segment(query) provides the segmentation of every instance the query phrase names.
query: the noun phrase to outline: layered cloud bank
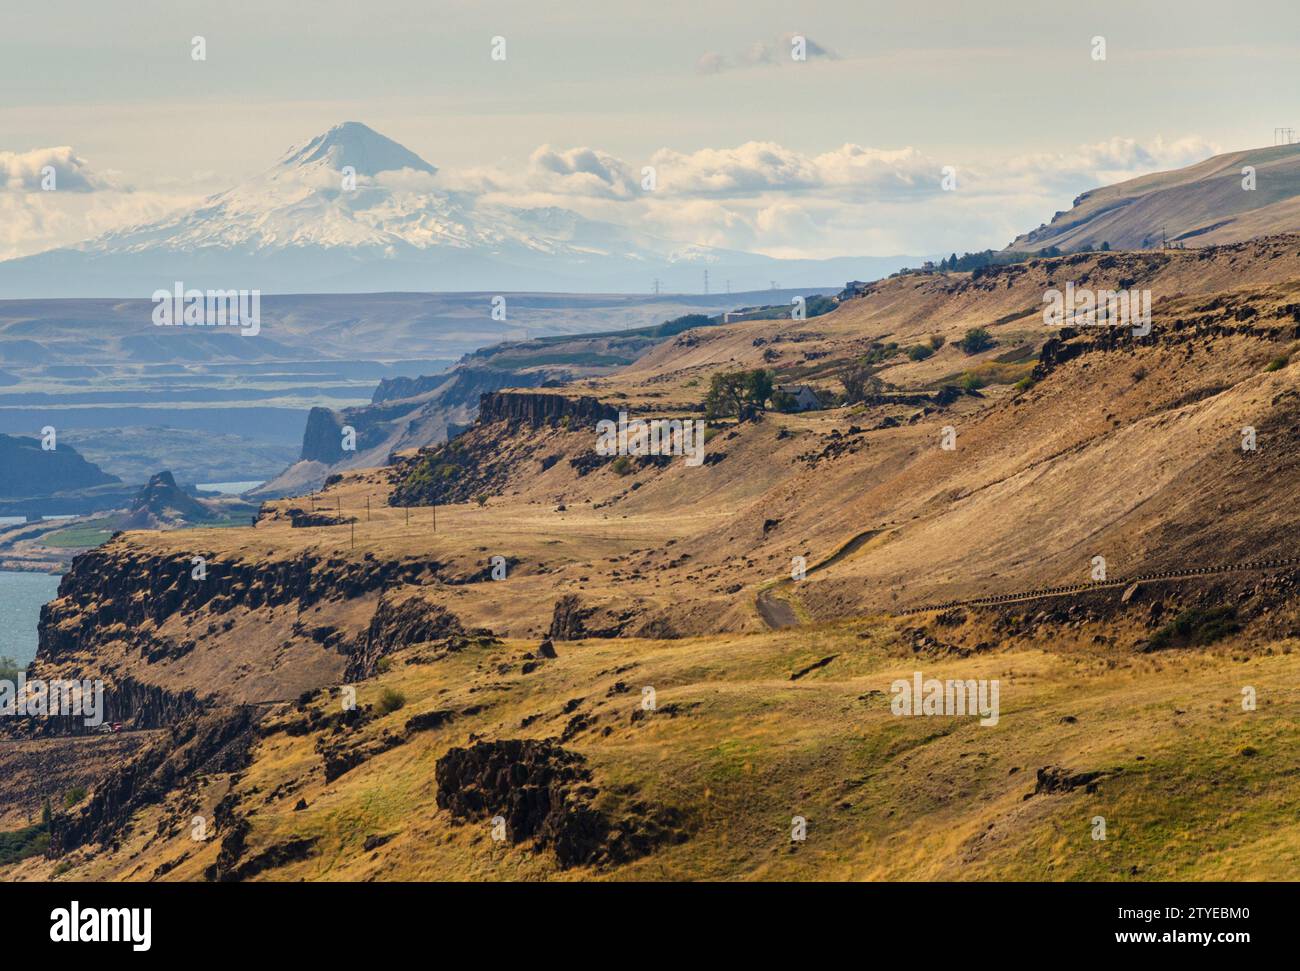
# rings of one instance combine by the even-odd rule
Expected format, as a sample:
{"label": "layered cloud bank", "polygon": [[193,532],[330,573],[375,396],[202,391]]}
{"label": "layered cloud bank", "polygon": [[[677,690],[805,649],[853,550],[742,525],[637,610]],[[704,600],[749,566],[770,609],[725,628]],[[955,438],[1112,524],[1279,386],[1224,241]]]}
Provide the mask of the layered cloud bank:
{"label": "layered cloud bank", "polygon": [[[1214,154],[1219,147],[1197,136],[1145,141],[1115,137],[1056,153],[1038,153],[1005,158],[943,158],[911,146],[887,149],[849,143],[821,152],[805,152],[770,140],[686,151],[664,147],[641,159],[622,158],[594,146],[539,146],[523,164],[427,172],[408,169],[379,173],[376,183],[417,192],[435,188],[463,192],[487,205],[570,208],[588,217],[645,229],[669,239],[788,258],[960,250],[1000,246],[1026,228],[1044,220],[1082,191],[1149,172],[1179,167]],[[194,206],[202,196],[169,188],[132,190],[113,173],[100,173],[69,146],[0,153],[0,258],[11,258],[71,244],[107,231],[150,221],[167,212]],[[42,188],[51,170],[57,187]]]}

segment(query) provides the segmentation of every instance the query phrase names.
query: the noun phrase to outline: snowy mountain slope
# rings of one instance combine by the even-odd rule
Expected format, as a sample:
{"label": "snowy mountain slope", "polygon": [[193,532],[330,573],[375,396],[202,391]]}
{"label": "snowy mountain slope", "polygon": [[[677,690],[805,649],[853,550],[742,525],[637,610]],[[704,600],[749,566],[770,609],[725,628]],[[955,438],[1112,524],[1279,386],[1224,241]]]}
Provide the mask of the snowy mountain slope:
{"label": "snowy mountain slope", "polygon": [[669,241],[560,208],[521,209],[483,205],[475,195],[438,188],[436,167],[362,123],[346,122],[290,150],[269,170],[207,200],[197,209],[175,213],[153,223],[113,231],[76,246],[0,263],[0,297],[143,295],[178,279],[195,286],[258,288],[268,292],[346,292],[384,290],[565,290],[646,292],[657,276],[666,290],[700,291],[706,267],[717,285],[727,278],[736,290],[765,288],[775,278],[784,286],[827,286],[852,277],[871,279],[915,260],[909,257],[792,261]]}

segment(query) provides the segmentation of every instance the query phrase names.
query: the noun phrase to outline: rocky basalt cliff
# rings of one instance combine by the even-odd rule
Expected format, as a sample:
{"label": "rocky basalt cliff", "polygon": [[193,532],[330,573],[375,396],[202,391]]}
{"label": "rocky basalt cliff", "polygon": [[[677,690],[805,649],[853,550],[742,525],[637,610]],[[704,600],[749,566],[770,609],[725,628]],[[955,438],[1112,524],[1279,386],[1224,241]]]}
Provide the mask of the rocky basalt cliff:
{"label": "rocky basalt cliff", "polygon": [[366,632],[351,655],[345,675],[346,680],[358,680],[374,676],[380,657],[411,645],[443,637],[466,633],[460,621],[452,612],[415,597],[400,602],[385,596],[378,605]]}
{"label": "rocky basalt cliff", "polygon": [[[1194,308],[1192,313],[1165,320],[1154,319],[1150,334],[1137,337],[1129,327],[1108,326],[1088,327],[1063,327],[1043,344],[1032,377],[1035,382],[1042,380],[1063,364],[1084,354],[1095,352],[1129,351],[1135,346],[1185,346],[1233,336],[1243,336],[1280,343],[1300,339],[1300,303],[1271,308],[1264,306],[1260,298],[1245,297],[1230,300],[1216,299]],[[1260,319],[1275,320],[1273,324],[1263,324]]]}
{"label": "rocky basalt cliff", "polygon": [[[104,680],[106,721],[120,721],[135,729],[164,727],[204,707],[217,697],[201,686],[178,693],[149,683],[148,667],[163,662],[180,661],[197,648],[196,637],[159,631],[176,614],[206,614],[209,633],[233,627],[235,619],[219,620],[238,606],[252,610],[294,604],[300,611],[322,602],[341,602],[393,586],[434,582],[442,566],[434,561],[352,560],[304,554],[289,560],[262,563],[226,562],[208,553],[205,579],[193,579],[191,554],[155,554],[120,539],[76,558],[60,585],[58,598],[42,608],[34,676],[46,676],[57,670],[61,675]],[[357,646],[353,638],[338,636],[319,648],[345,655]],[[44,719],[40,734],[82,733],[82,728]],[[125,670],[120,662],[124,649],[127,661]]]}
{"label": "rocky basalt cliff", "polygon": [[594,397],[584,396],[574,398],[553,394],[504,391],[484,394],[480,397],[478,424],[484,425],[499,421],[524,424],[535,428],[557,424],[567,417],[571,423],[590,424],[594,430],[595,423],[603,419],[618,420],[618,409]]}

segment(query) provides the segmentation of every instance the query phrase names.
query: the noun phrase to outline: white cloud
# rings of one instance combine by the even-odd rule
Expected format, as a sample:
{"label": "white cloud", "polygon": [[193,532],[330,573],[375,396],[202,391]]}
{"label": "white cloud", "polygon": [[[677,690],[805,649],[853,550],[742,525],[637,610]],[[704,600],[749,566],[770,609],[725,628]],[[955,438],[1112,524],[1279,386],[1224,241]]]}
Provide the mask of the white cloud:
{"label": "white cloud", "polygon": [[639,190],[640,178],[633,176],[631,165],[603,151],[586,147],[558,151],[547,145],[534,150],[529,160],[529,179],[533,188],[540,191],[551,191],[567,195],[596,196],[607,198],[630,198]]}
{"label": "white cloud", "polygon": [[1143,144],[1132,138],[1113,137],[1096,143],[1080,145],[1069,153],[1039,153],[1021,156],[1009,160],[1006,169],[1007,176],[1037,181],[1045,187],[1051,187],[1089,183],[1091,187],[1110,184],[1154,172],[1184,167],[1221,152],[1218,145],[1196,135],[1170,140],[1159,136]]}
{"label": "white cloud", "polygon": [[807,155],[771,142],[749,142],[733,148],[706,149],[686,154],[663,148],[651,158],[659,171],[660,185],[665,191],[686,194],[725,195],[770,191],[800,192],[836,188],[886,197],[939,190],[940,165],[914,149],[880,150],[849,143],[820,155]]}
{"label": "white cloud", "polygon": [[93,172],[84,160],[75,155],[70,145],[35,149],[25,152],[0,152],[0,185],[11,191],[44,191],[48,184],[46,176],[53,172],[53,191],[92,192],[111,187],[111,181]]}
{"label": "white cloud", "polygon": [[0,192],[0,259],[10,259],[33,254],[57,247],[74,245],[105,232],[153,221],[180,207],[196,205],[200,197],[143,192],[101,190],[93,192]]}
{"label": "white cloud", "polygon": [[[657,190],[645,193],[639,186],[640,165],[590,147],[537,149],[523,172],[477,170],[470,176],[451,176],[488,192],[491,203],[524,207],[564,205],[589,217],[642,226],[668,239],[726,248],[751,250],[782,257],[828,257],[842,255],[928,254],[1001,247],[1085,190],[1151,172],[1190,164],[1216,152],[1218,147],[1197,136],[1141,142],[1116,137],[1057,153],[1041,153],[1004,158],[940,159],[912,147],[884,149],[849,143],[823,153],[805,153],[771,141],[685,152],[663,147],[648,158],[657,171]],[[942,169],[952,163],[958,170],[958,192],[941,191]]]}

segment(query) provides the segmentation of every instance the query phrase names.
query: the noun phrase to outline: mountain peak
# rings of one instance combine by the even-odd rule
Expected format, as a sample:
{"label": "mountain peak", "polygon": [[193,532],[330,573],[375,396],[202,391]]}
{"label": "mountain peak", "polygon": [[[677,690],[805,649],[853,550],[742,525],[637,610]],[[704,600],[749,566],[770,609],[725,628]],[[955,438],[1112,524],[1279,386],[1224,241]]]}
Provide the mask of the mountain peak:
{"label": "mountain peak", "polygon": [[401,145],[360,122],[349,121],[336,125],[302,145],[291,148],[279,163],[281,168],[295,168],[321,166],[338,171],[351,165],[359,175],[373,176],[379,173],[407,168],[432,174],[438,171],[435,167]]}

